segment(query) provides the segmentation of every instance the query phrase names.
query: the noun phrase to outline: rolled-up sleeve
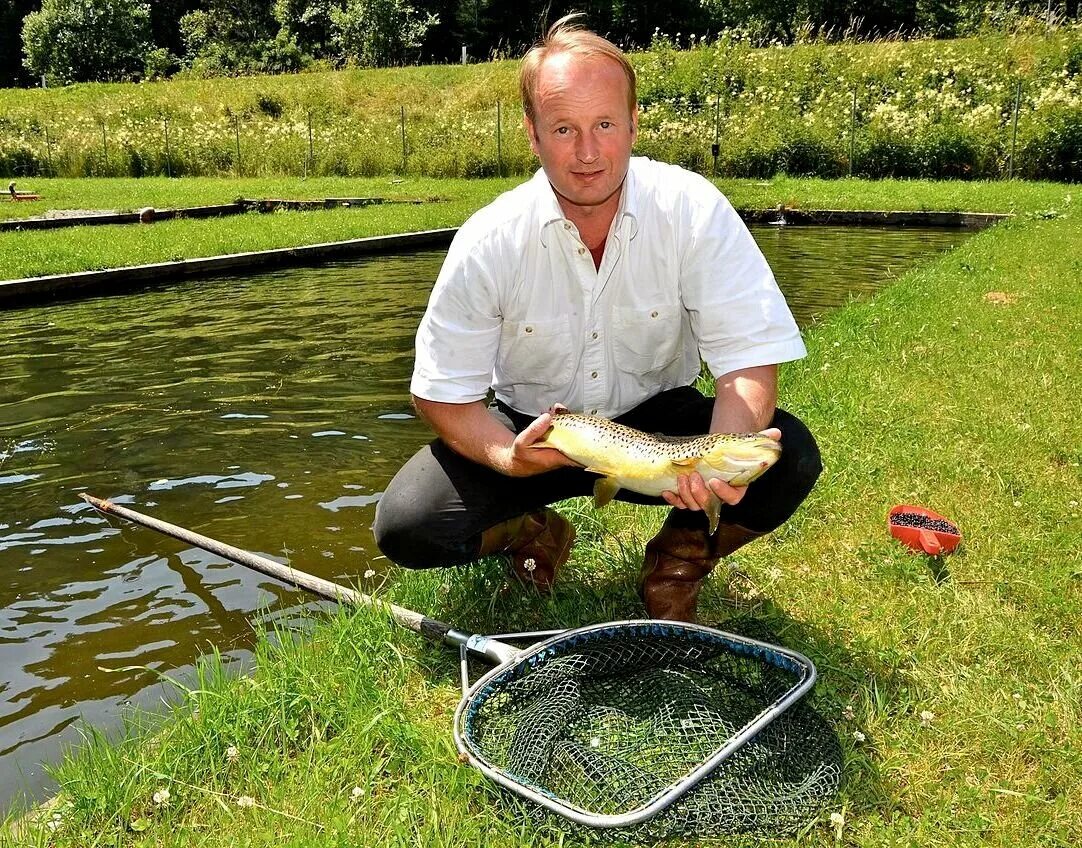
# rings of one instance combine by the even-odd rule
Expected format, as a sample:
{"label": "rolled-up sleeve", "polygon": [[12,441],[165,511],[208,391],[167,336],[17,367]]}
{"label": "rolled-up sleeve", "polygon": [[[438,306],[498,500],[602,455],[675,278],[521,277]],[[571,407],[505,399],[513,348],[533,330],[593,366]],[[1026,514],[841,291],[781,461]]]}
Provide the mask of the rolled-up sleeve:
{"label": "rolled-up sleeve", "polygon": [[781,363],[805,357],[806,350],[793,316],[762,253],[745,225],[726,198],[703,179],[688,200],[685,222],[687,231],[681,263],[681,294],[702,358],[715,378],[743,368]]}
{"label": "rolled-up sleeve", "polygon": [[415,365],[410,388],[412,395],[439,402],[466,403],[484,399],[491,385],[494,364],[500,340],[501,324],[499,301],[493,276],[485,267],[484,249],[472,235],[473,229],[464,227],[455,237],[434,287],[416,336]]}

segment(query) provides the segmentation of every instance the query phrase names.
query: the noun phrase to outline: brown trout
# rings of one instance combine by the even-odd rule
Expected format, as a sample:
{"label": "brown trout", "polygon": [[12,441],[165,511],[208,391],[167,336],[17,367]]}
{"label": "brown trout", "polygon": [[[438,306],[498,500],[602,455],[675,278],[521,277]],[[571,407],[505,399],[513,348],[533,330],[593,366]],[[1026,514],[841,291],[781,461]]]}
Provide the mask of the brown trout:
{"label": "brown trout", "polygon": [[[705,482],[717,478],[736,486],[746,485],[755,480],[778,460],[782,448],[778,441],[758,433],[736,434],[710,434],[686,437],[674,437],[646,433],[604,418],[558,410],[554,412],[553,425],[534,446],[556,448],[591,472],[602,475],[594,484],[594,507],[604,507],[622,487],[648,496],[660,496],[663,491],[678,491],[677,476],[697,471]],[[714,496],[707,511],[711,534],[717,528],[721,501]]]}

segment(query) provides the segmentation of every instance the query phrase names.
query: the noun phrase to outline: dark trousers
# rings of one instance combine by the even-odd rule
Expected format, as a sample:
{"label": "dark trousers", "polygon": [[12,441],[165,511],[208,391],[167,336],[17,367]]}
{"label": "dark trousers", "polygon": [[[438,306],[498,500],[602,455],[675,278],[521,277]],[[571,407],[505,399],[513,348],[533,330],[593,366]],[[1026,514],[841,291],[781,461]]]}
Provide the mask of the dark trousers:
{"label": "dark trousers", "polygon": [[[396,474],[377,506],[374,533],[379,548],[392,562],[412,569],[458,565],[478,559],[482,531],[505,520],[572,497],[592,494],[596,475],[577,468],[565,468],[530,477],[509,477],[466,459],[437,439],[417,452]],[[823,467],[814,437],[799,419],[778,408],[770,425],[781,429],[783,450],[779,461],[750,486],[742,500],[735,506],[722,505],[721,522],[741,525],[757,533],[771,532],[787,520],[810,492]],[[691,386],[664,391],[614,420],[643,431],[678,436],[708,433],[714,401]],[[534,418],[501,405],[492,411],[516,432],[522,431]],[[671,520],[685,526],[707,526],[703,512],[674,508]],[[666,506],[662,499],[621,490],[616,498],[635,503]]]}

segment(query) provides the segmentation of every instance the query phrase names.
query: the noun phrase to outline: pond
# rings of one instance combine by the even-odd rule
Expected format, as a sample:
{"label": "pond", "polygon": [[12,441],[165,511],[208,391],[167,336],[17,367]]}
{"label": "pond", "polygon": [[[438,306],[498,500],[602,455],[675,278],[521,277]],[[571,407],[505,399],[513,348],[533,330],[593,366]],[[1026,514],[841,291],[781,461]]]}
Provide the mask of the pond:
{"label": "pond", "polygon": [[[146,531],[106,522],[76,496],[83,491],[114,499],[221,540],[291,562],[301,569],[341,582],[372,586],[385,565],[369,533],[378,497],[399,466],[430,435],[412,414],[408,394],[414,331],[444,253],[431,251],[265,274],[185,283],[125,295],[0,312],[0,813],[18,797],[41,798],[51,788],[40,764],[57,760],[62,747],[78,740],[79,721],[112,728],[128,702],[153,706],[163,690],[146,670],[102,671],[133,666],[183,670],[212,645],[243,661],[260,614],[290,616],[308,599],[240,567]],[[753,226],[753,230],[802,325],[855,296],[869,294],[922,259],[958,244],[968,233],[947,230]]]}

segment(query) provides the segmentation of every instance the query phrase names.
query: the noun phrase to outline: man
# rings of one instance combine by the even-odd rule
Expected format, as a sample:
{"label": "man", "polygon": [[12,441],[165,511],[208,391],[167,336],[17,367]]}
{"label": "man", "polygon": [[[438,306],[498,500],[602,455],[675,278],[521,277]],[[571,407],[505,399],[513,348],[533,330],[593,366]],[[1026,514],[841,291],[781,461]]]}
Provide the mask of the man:
{"label": "man", "polygon": [[[380,548],[395,563],[416,568],[465,564],[487,554],[506,553],[518,578],[546,591],[570,553],[575,531],[549,504],[591,492],[594,476],[553,448],[530,448],[548,429],[554,404],[668,435],[760,431],[783,440],[782,459],[747,490],[688,474],[662,499],[673,508],[645,552],[640,590],[651,617],[694,621],[700,586],[720,558],[785,522],[809,493],[821,469],[816,442],[800,421],[776,407],[777,364],[806,355],[798,330],[761,253],[732,207],[707,180],[679,168],[630,156],[638,127],[634,71],[619,49],[566,17],[525,57],[520,73],[526,132],[543,170],[471,217],[454,238],[418,332],[416,365],[411,386],[415,407],[439,437],[403,465],[379,503],[374,530]],[[716,399],[706,398],[693,387],[703,360],[716,380]],[[721,524],[711,536],[704,512],[712,493],[723,500]],[[622,491],[619,498],[661,505],[661,500]]]}

